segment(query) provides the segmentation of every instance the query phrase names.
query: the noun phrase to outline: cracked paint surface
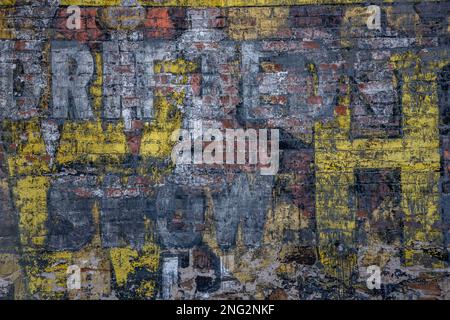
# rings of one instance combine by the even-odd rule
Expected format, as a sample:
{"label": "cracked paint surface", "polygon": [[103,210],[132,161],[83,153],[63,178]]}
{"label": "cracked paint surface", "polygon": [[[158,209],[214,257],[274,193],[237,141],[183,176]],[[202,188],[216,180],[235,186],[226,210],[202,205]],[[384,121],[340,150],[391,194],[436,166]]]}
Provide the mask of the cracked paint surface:
{"label": "cracked paint surface", "polygon": [[[85,0],[39,1],[9,0],[0,3],[0,299],[450,299],[449,249],[450,245],[450,124],[449,85],[450,73],[449,38],[450,4],[445,1],[380,1],[376,10],[364,1],[177,0],[157,1]],[[279,129],[279,170],[275,175],[263,176],[258,165],[174,163],[170,157],[174,147],[173,131],[187,129],[195,139],[206,129],[252,129]],[[381,268],[381,288],[372,290],[366,285],[368,267],[374,265]],[[69,28],[67,6],[80,7],[80,28]],[[74,286],[72,269],[81,271]]]}

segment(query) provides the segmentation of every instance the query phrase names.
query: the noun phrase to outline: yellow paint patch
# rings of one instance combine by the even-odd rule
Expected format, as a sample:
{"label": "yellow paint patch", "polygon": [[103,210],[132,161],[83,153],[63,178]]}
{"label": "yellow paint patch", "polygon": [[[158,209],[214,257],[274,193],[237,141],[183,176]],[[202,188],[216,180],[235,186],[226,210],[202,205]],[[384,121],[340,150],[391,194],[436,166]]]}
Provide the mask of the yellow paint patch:
{"label": "yellow paint patch", "polygon": [[157,284],[154,280],[142,280],[139,287],[136,291],[137,296],[144,298],[151,298],[153,297],[155,293],[155,289]]}
{"label": "yellow paint patch", "polygon": [[60,144],[56,158],[56,163],[63,165],[67,165],[71,163],[95,163],[104,162],[110,164],[117,164],[122,162],[124,156],[128,151],[128,146],[126,142],[126,138],[124,132],[124,125],[122,121],[116,124],[107,123],[104,130],[100,120],[90,122],[66,122],[63,127]]}
{"label": "yellow paint patch", "polygon": [[154,66],[154,73],[162,73],[181,74],[185,74],[192,73],[196,71],[198,67],[196,63],[182,59],[177,59],[175,60],[165,60],[155,61]]}
{"label": "yellow paint patch", "polygon": [[0,277],[7,277],[12,275],[20,270],[19,261],[19,256],[15,254],[7,254],[4,253],[0,254]]}
{"label": "yellow paint patch", "polygon": [[87,6],[117,6],[121,5],[121,0],[62,0],[59,5],[66,6],[74,5]]}
{"label": "yellow paint patch", "polygon": [[19,212],[19,226],[21,243],[25,250],[34,247],[43,245],[44,243],[47,232],[45,225],[48,216],[47,209],[47,192],[49,185],[49,178],[42,176],[27,176],[18,180],[17,184],[14,188],[14,192],[16,200],[16,206]]}
{"label": "yellow paint patch", "polygon": [[112,248],[110,251],[110,257],[111,261],[114,271],[117,283],[119,286],[123,286],[127,283],[128,275],[134,271],[134,261],[138,256],[138,251],[131,248]]}
{"label": "yellow paint patch", "polygon": [[17,0],[0,0],[0,6],[4,6],[15,5],[16,1]]}
{"label": "yellow paint patch", "polygon": [[35,295],[41,299],[59,299],[63,298],[66,292],[67,284],[67,277],[66,273],[68,268],[71,264],[71,260],[72,254],[69,252],[58,252],[52,253],[37,251],[24,255],[25,267],[28,280],[28,288],[31,295]]}
{"label": "yellow paint patch", "polygon": [[14,37],[14,29],[10,26],[8,24],[8,12],[9,8],[5,8],[7,9],[0,9],[0,39],[13,39]]}
{"label": "yellow paint patch", "polygon": [[[144,268],[152,272],[156,272],[159,266],[159,259],[160,251],[158,246],[150,241],[148,241],[143,247],[141,251],[136,250],[129,247],[121,248],[114,248],[110,249],[110,257],[117,283],[120,287],[126,285],[129,275],[137,268]],[[145,288],[140,289],[149,292],[144,289],[153,290],[155,288],[149,288],[150,282],[143,283]]]}
{"label": "yellow paint patch", "polygon": [[[68,255],[71,255],[63,252],[55,253],[41,252],[47,235],[46,222],[48,217],[47,204],[47,194],[50,178],[41,175],[50,172],[47,161],[48,157],[45,149],[45,145],[40,133],[39,121],[35,119],[23,122],[9,122],[5,123],[11,144],[16,145],[16,153],[8,155],[9,174],[18,178],[13,190],[15,205],[19,214],[19,226],[20,240],[23,251],[24,270],[28,281],[28,290],[31,295],[37,295],[42,298],[62,298],[64,293]],[[15,296],[23,298],[25,289],[22,282],[18,281],[15,285]]]}
{"label": "yellow paint patch", "polygon": [[[116,281],[119,286],[125,286],[129,277],[137,268],[146,269],[152,273],[156,273],[159,267],[160,255],[160,248],[155,244],[152,230],[154,227],[151,222],[152,221],[146,219],[144,222],[146,231],[145,243],[141,250],[135,250],[130,247],[118,248],[114,248],[110,249],[110,260],[115,275]],[[139,286],[136,290],[137,297],[146,298],[154,297],[156,282],[152,279],[146,279],[140,282]]]}
{"label": "yellow paint patch", "polygon": [[145,10],[140,10],[143,8],[138,6],[130,7],[124,6],[120,7],[109,7],[99,11],[98,17],[104,26],[112,30],[133,30],[139,26],[143,22],[145,18]]}
{"label": "yellow paint patch", "polygon": [[102,96],[103,74],[103,61],[101,52],[93,52],[95,64],[95,77],[90,88],[90,93],[92,97],[93,101],[93,107],[96,114],[97,118],[100,118],[102,105]]}
{"label": "yellow paint patch", "polygon": [[[154,120],[154,124],[151,125],[145,124],[144,131],[141,143],[141,149],[140,151],[143,156],[148,156],[158,158],[162,158],[170,156],[174,143],[171,139],[172,133],[181,127],[181,112],[177,109],[177,105],[182,103],[184,96],[184,91],[180,93],[174,93],[169,97],[164,96],[161,92],[156,92],[156,96],[154,102],[154,107],[156,111],[156,115]],[[176,103],[170,101],[172,97],[179,103]]]}
{"label": "yellow paint patch", "polygon": [[[139,3],[144,6],[165,6],[188,7],[234,7],[257,6],[282,6],[305,5],[334,4],[350,4],[365,3],[365,0],[138,0]],[[91,6],[114,6],[121,5],[121,0],[61,0],[61,5],[66,6],[70,5]],[[416,2],[419,0],[404,0],[404,2]],[[391,3],[393,0],[384,0],[385,3]],[[437,1],[439,0],[426,0],[430,2]]]}
{"label": "yellow paint patch", "polygon": [[317,96],[319,93],[319,80],[317,68],[315,64],[313,63],[308,63],[307,65],[307,69],[309,74],[312,79],[313,92],[314,96]]}
{"label": "yellow paint patch", "polygon": [[4,122],[7,131],[10,136],[11,143],[15,144],[17,148],[16,154],[8,157],[9,172],[11,176],[30,174],[39,174],[46,173],[50,171],[48,164],[49,157],[46,151],[45,144],[40,131],[40,123],[36,118],[30,121],[18,122]]}
{"label": "yellow paint patch", "polygon": [[[176,79],[174,85],[175,90],[168,93],[156,89],[154,103],[155,117],[152,124],[146,123],[141,141],[140,154],[145,157],[151,157],[161,159],[170,156],[173,147],[175,142],[171,140],[173,132],[181,127],[182,115],[179,109],[184,103],[185,93],[185,86],[188,80],[188,74],[195,73],[198,69],[198,65],[193,62],[180,59],[174,60],[166,60],[156,61],[154,65],[154,71],[156,74],[165,73],[172,75],[179,75],[181,78]],[[158,175],[156,171],[154,174]]]}
{"label": "yellow paint patch", "polygon": [[278,31],[285,27],[289,13],[289,8],[283,7],[272,8],[268,7],[259,8],[258,6],[253,8],[231,8],[229,11],[229,27],[228,31],[231,38],[235,40],[253,40],[259,38],[266,38],[275,36]]}

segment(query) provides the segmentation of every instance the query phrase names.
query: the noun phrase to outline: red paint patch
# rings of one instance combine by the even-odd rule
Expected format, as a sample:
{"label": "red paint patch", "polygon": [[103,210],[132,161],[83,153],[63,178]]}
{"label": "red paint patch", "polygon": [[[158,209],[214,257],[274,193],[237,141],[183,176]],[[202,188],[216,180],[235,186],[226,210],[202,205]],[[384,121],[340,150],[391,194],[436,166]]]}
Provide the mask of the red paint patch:
{"label": "red paint patch", "polygon": [[347,112],[348,108],[345,106],[340,105],[340,106],[335,107],[335,110],[336,114],[343,116],[347,114]]}

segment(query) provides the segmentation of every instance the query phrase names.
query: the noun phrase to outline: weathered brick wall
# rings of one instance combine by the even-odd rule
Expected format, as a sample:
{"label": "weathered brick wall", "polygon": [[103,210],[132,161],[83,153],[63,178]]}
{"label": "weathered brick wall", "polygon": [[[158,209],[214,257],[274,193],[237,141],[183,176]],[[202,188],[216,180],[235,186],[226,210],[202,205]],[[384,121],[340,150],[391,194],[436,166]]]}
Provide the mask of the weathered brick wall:
{"label": "weathered brick wall", "polygon": [[[450,298],[449,256],[450,240],[449,36],[450,3],[445,1],[268,1],[214,0],[208,1],[44,0],[0,0],[0,114],[1,124],[0,173],[0,298],[22,299],[75,298],[168,299],[254,298],[259,299],[391,299]],[[173,163],[171,156],[175,142],[171,139],[173,131],[184,128],[197,138],[207,129],[252,129],[279,129],[279,169],[275,175],[261,175],[261,165],[237,164]],[[372,290],[366,286],[367,266],[376,265],[382,270],[381,288]],[[72,4],[81,10],[78,27]],[[81,289],[73,284],[79,274]]]}

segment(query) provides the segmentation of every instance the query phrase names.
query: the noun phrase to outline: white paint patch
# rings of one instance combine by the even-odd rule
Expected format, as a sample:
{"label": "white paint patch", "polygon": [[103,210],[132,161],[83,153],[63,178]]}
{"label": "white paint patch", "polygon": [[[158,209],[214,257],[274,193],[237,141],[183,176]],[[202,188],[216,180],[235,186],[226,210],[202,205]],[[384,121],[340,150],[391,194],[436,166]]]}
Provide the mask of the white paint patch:
{"label": "white paint patch", "polygon": [[178,257],[164,257],[162,265],[162,299],[169,299],[172,297],[172,293],[173,287],[177,285],[178,279]]}

